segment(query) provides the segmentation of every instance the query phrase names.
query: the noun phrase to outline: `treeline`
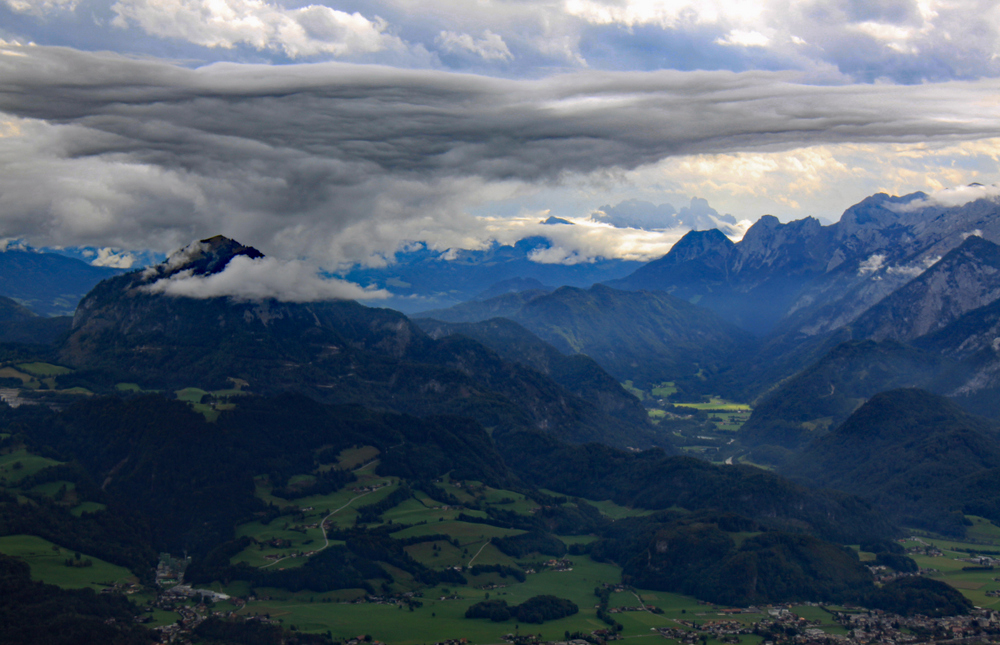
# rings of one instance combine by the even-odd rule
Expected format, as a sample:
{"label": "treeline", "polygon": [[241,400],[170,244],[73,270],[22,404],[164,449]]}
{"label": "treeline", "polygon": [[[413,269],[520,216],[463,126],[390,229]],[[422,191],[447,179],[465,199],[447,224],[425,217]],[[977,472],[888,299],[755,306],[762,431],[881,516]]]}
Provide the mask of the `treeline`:
{"label": "treeline", "polygon": [[494,622],[503,622],[515,617],[519,623],[539,624],[576,614],[579,610],[578,606],[570,600],[562,599],[552,595],[540,595],[530,598],[520,605],[509,606],[505,600],[488,600],[472,605],[465,613],[465,618],[487,618]]}
{"label": "treeline", "polygon": [[124,596],[97,594],[91,589],[66,590],[31,580],[29,566],[22,561],[5,555],[0,555],[0,641],[6,645],[66,645],[82,643],[100,643],[110,645],[145,645],[159,641],[156,633],[134,624],[135,608]]}
{"label": "treeline", "polygon": [[357,507],[356,524],[365,524],[380,522],[382,514],[414,496],[411,489],[405,485],[401,485],[384,498],[378,502]]}
{"label": "treeline", "polygon": [[[703,600],[734,606],[796,601],[838,602],[857,601],[874,589],[873,577],[859,561],[855,551],[810,536],[768,530],[753,520],[730,514],[697,514],[663,513],[652,516],[619,520],[604,531],[604,539],[592,544],[590,554],[596,560],[612,560],[623,567],[623,582],[637,587],[691,595]],[[743,544],[737,545],[734,534],[740,534]]]}
{"label": "treeline", "polygon": [[899,529],[871,504],[856,497],[832,491],[810,489],[758,468],[738,465],[718,466],[689,457],[669,456],[658,448],[635,454],[598,444],[570,445],[538,432],[517,432],[503,435],[498,444],[511,467],[522,480],[534,486],[591,499],[609,499],[621,505],[655,510],[679,507],[694,511],[712,509],[719,512],[744,513],[771,529],[810,533],[827,540],[848,543],[895,536]]}
{"label": "treeline", "polygon": [[[318,453],[327,461],[336,452],[354,445],[373,445],[382,452],[378,473],[430,481],[458,467],[494,485],[506,482],[507,472],[488,435],[476,424],[465,419],[438,417],[422,419],[391,413],[374,412],[358,406],[323,405],[299,395],[287,394],[271,398],[242,397],[236,410],[226,412],[212,425],[182,402],[155,395],[95,398],[80,402],[58,413],[0,411],[0,430],[18,435],[36,453],[78,464],[49,472],[45,477],[72,476],[84,497],[107,504],[110,514],[141,517],[150,529],[141,541],[143,548],[153,551],[188,552],[197,557],[232,539],[234,526],[269,512],[265,504],[255,496],[254,474],[267,474],[279,495],[292,500],[301,495],[330,492],[350,482],[354,475],[333,469],[317,475],[311,487],[287,486],[291,476],[313,472],[320,467]],[[104,482],[103,491],[93,482]]]}
{"label": "treeline", "polygon": [[492,543],[502,552],[514,558],[521,558],[535,552],[559,558],[567,553],[567,547],[561,540],[551,535],[538,532],[530,532],[514,536],[493,539]]}
{"label": "treeline", "polygon": [[310,634],[297,631],[285,630],[282,626],[254,621],[236,621],[226,620],[216,616],[211,616],[199,624],[193,631],[197,644],[202,645],[230,645],[238,643],[240,645],[331,645],[334,641],[327,634]]}
{"label": "treeline", "polygon": [[420,583],[431,586],[443,583],[456,584],[467,584],[467,579],[460,573],[451,569],[439,571],[430,568],[415,560],[405,551],[405,547],[425,541],[450,540],[449,536],[439,535],[422,536],[398,541],[382,530],[350,530],[329,532],[330,539],[345,540],[345,545],[331,546],[308,558],[302,566],[280,570],[268,568],[254,568],[244,563],[230,565],[231,558],[256,543],[252,538],[244,537],[221,545],[190,565],[186,573],[186,579],[194,583],[203,584],[218,580],[228,583],[234,580],[245,580],[255,587],[276,587],[293,591],[307,590],[319,593],[340,589],[360,588],[375,594],[369,580],[382,579],[387,585],[395,580],[379,563],[383,563],[404,571]]}
{"label": "treeline", "polygon": [[356,476],[351,472],[333,468],[314,475],[314,481],[303,485],[290,485],[286,482],[283,486],[272,489],[271,494],[286,500],[291,500],[318,495],[326,495],[339,490],[348,484],[357,480]]}
{"label": "treeline", "polygon": [[973,608],[972,603],[956,589],[941,581],[919,576],[900,577],[871,593],[864,600],[863,605],[875,609],[881,609],[888,612],[907,616],[919,614],[931,617],[962,615],[968,614]]}
{"label": "treeline", "polygon": [[39,496],[30,503],[20,503],[16,497],[0,491],[0,535],[14,535],[25,534],[36,535],[67,549],[87,554],[130,569],[144,581],[151,581],[151,572],[157,561],[157,553],[151,546],[154,540],[149,523],[142,517],[129,512],[117,513],[85,513],[80,517],[76,517],[65,508],[44,497]]}

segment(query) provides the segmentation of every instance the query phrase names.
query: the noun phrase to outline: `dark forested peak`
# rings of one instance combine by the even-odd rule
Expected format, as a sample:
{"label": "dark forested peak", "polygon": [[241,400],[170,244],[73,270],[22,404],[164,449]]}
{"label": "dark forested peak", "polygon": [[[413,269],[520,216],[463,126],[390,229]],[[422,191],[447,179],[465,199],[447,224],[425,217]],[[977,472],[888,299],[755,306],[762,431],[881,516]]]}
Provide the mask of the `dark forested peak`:
{"label": "dark forested peak", "polygon": [[196,275],[206,275],[221,272],[234,257],[241,255],[254,259],[261,258],[265,255],[256,249],[221,235],[218,235],[193,243],[175,252],[163,263],[144,272],[144,277],[166,277],[184,271],[190,271]]}
{"label": "dark forested peak", "polygon": [[987,421],[968,414],[947,398],[916,388],[903,388],[877,394],[850,416],[834,434],[846,437],[878,437],[883,441],[892,439],[913,440],[927,435],[961,429],[979,431],[991,434],[997,429]]}
{"label": "dark forested peak", "polygon": [[[895,388],[928,386],[944,368],[946,361],[936,354],[918,350],[894,341],[853,341],[839,344],[800,373],[784,381],[756,406],[750,419],[740,431],[741,441],[750,446],[778,446],[790,450],[797,450],[841,424],[866,400],[880,392]],[[766,460],[762,454],[759,459]]]}
{"label": "dark forested peak", "polygon": [[975,483],[975,475],[995,471],[1000,465],[1000,450],[995,422],[967,414],[949,400],[919,389],[898,389],[881,393],[873,397],[837,429],[818,439],[783,468],[784,474],[804,479],[815,485],[838,489],[867,498],[904,525],[922,527],[959,536],[965,532],[960,511],[988,516],[993,522],[998,516],[995,502],[980,503],[995,498],[995,487]]}
{"label": "dark forested peak", "polygon": [[35,313],[12,299],[4,296],[0,296],[0,322],[28,320],[37,317]]}

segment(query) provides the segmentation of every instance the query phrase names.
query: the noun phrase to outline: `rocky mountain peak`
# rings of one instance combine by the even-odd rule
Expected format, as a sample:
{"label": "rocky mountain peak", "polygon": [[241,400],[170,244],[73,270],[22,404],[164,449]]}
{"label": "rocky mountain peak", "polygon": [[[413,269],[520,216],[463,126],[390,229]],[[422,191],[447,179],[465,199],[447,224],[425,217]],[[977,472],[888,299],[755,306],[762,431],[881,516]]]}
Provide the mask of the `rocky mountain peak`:
{"label": "rocky mountain peak", "polygon": [[221,234],[193,243],[171,254],[164,263],[148,268],[144,274],[145,278],[161,278],[187,271],[194,275],[207,275],[221,272],[234,257],[242,255],[252,259],[263,258],[264,254],[253,247],[244,245]]}
{"label": "rocky mountain peak", "polygon": [[[698,259],[713,265],[717,264],[722,265],[735,245],[732,241],[717,229],[711,229],[703,231],[691,231],[686,234],[672,247],[670,251],[661,261],[666,264],[676,264]],[[719,261],[713,263],[713,259]]]}

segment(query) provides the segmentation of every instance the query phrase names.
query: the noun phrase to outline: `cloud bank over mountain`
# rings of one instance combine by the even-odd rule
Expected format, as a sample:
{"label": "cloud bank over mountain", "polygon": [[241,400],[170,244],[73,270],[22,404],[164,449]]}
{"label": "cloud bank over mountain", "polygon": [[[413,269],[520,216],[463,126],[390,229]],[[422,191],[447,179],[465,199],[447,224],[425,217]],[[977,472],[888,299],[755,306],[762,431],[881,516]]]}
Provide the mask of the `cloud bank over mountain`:
{"label": "cloud bank over mountain", "polygon": [[[472,248],[519,224],[475,212],[487,205],[653,171],[668,163],[751,154],[765,157],[805,147],[943,145],[986,140],[1000,130],[1000,119],[991,102],[1000,89],[998,80],[918,85],[809,85],[790,72],[641,72],[565,74],[539,81],[503,79],[447,72],[329,63],[288,66],[218,64],[192,69],[168,63],[49,47],[5,45],[0,56],[0,151],[3,236],[43,244],[167,250],[219,231],[265,248],[271,256],[313,258],[324,267],[385,256],[409,240],[431,240],[436,248]],[[709,206],[698,201],[685,208],[699,225],[695,209]]]}
{"label": "cloud bank over mountain", "polygon": [[389,294],[383,290],[364,289],[350,282],[321,276],[316,268],[300,261],[282,261],[275,258],[251,258],[244,256],[237,256],[232,259],[221,272],[198,276],[189,271],[182,271],[157,279],[142,287],[144,292],[171,296],[201,299],[228,297],[238,301],[259,301],[269,299],[297,303],[344,299],[363,300],[385,299]]}

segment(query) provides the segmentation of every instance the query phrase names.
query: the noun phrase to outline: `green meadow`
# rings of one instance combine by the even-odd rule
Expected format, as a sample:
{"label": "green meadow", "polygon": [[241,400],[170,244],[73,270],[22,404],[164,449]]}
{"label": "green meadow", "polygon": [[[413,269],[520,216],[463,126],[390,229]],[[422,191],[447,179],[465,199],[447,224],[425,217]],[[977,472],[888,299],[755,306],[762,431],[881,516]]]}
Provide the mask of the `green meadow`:
{"label": "green meadow", "polygon": [[66,588],[91,588],[99,590],[116,582],[134,581],[135,577],[127,569],[82,553],[79,562],[88,560],[92,562],[91,566],[84,567],[66,566],[65,560],[77,561],[74,552],[60,547],[39,537],[27,535],[0,536],[0,553],[20,558],[30,566],[32,579]]}

